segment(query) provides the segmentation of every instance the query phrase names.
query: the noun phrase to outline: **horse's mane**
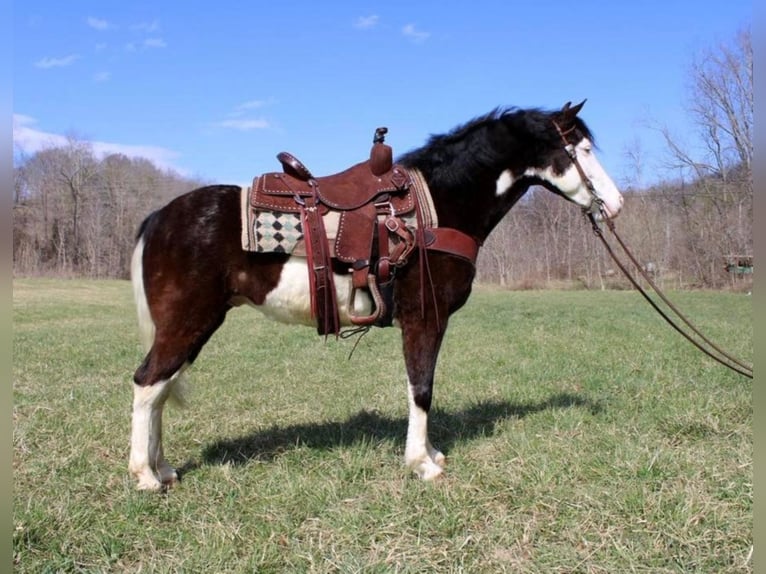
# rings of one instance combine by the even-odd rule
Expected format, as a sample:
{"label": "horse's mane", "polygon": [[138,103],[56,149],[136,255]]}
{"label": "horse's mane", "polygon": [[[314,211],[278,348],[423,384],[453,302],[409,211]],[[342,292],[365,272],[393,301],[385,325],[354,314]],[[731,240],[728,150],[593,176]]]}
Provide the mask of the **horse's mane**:
{"label": "horse's mane", "polygon": [[[444,134],[431,135],[425,144],[400,156],[397,161],[406,167],[416,168],[433,177],[441,176],[458,183],[464,176],[476,173],[476,168],[494,167],[503,163],[510,154],[518,153],[527,158],[561,145],[559,135],[552,123],[555,112],[537,108],[521,109],[514,107],[498,107],[459,126]],[[593,141],[593,135],[583,120],[577,117],[574,124],[583,136]]]}

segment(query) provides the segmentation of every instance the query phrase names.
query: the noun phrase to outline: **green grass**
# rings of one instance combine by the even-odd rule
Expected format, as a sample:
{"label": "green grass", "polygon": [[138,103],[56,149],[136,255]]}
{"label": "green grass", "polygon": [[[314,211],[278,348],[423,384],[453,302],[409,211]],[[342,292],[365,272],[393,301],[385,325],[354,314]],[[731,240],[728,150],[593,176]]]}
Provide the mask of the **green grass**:
{"label": "green grass", "polygon": [[[348,361],[354,340],[325,342],[311,329],[276,325],[249,308],[235,311],[204,349],[190,373],[190,407],[168,409],[165,419],[165,451],[182,473],[182,483],[165,495],[137,492],[127,474],[132,374],[142,357],[128,282],[39,280],[14,280],[14,559],[17,572],[583,572],[752,572],[752,427],[751,382],[717,365],[678,336],[633,292],[509,292],[477,289],[466,307],[453,317],[439,362],[431,424],[432,441],[448,456],[447,477],[428,484],[409,476],[402,463],[407,414],[404,368],[397,329],[371,330]],[[740,294],[685,292],[670,295],[710,338],[750,362],[753,354],[750,298]]]}

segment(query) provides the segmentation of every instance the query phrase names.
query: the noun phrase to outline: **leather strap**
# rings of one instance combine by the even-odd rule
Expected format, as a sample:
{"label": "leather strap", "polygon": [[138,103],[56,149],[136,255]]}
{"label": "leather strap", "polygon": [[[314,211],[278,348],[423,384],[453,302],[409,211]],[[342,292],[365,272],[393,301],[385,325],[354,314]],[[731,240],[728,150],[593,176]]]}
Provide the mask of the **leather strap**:
{"label": "leather strap", "polygon": [[333,276],[329,246],[322,216],[318,211],[316,187],[312,185],[315,194],[304,199],[304,204],[301,211],[304,232],[306,236],[307,258],[310,269],[309,275],[311,288],[312,315],[317,318],[317,330],[320,335],[337,334],[340,330],[340,322]]}
{"label": "leather strap", "polygon": [[438,227],[425,229],[425,245],[427,250],[444,252],[464,259],[475,265],[477,258],[479,249],[481,242],[471,236],[453,228],[448,228]]}

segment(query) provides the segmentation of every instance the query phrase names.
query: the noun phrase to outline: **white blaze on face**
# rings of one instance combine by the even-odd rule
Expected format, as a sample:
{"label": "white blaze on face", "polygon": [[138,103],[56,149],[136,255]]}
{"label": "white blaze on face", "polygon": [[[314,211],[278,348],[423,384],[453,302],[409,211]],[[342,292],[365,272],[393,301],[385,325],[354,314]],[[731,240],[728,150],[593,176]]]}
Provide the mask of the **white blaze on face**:
{"label": "white blaze on face", "polygon": [[[605,211],[609,218],[615,217],[621,209],[623,204],[623,198],[613,181],[601,165],[593,150],[593,146],[589,139],[583,138],[575,148],[577,159],[586,175],[591,181],[596,191],[596,195],[603,201]],[[566,197],[577,205],[587,208],[591,205],[592,197],[575,165],[571,164],[563,174],[555,174],[552,168],[527,170],[526,175],[539,177],[555,187]]]}

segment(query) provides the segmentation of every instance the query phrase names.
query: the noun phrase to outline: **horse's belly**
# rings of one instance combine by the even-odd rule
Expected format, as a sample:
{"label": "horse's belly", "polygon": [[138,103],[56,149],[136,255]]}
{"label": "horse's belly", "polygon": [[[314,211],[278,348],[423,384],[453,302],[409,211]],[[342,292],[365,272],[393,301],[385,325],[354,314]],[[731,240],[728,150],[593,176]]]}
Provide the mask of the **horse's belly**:
{"label": "horse's belly", "polygon": [[[278,284],[266,297],[262,305],[255,306],[268,317],[279,322],[312,326],[316,325],[316,319],[311,316],[310,286],[306,258],[292,256],[283,266]],[[342,275],[334,274],[334,282],[336,289],[338,308],[341,323],[346,326],[351,325],[348,312],[351,287],[351,279],[349,275]],[[365,291],[358,291],[355,296],[354,307],[356,315],[366,316],[372,312],[372,300]]]}

